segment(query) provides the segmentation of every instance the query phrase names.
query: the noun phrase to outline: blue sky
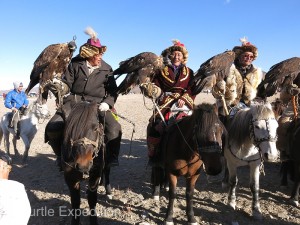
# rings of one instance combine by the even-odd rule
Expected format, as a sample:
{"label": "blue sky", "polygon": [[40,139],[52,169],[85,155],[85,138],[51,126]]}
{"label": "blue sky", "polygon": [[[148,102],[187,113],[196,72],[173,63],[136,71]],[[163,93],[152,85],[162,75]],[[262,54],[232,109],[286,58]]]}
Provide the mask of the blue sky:
{"label": "blue sky", "polygon": [[0,0],[0,89],[11,89],[13,81],[18,80],[23,81],[25,86],[29,83],[29,76],[35,60],[43,49],[51,44],[71,41],[73,36],[76,35],[78,48],[74,54],[78,54],[78,49],[89,38],[83,31],[89,25],[97,31],[102,45],[106,45],[108,49],[103,58],[116,70],[119,62],[144,51],[149,51],[159,54],[166,48],[172,45],[171,39],[179,39],[187,48],[189,52],[188,66],[196,71],[202,63],[212,56],[240,44],[239,39],[246,36],[250,42],[258,47],[259,55],[254,64],[266,71],[274,64],[288,58],[300,55],[300,0],[287,0],[283,1],[275,0],[153,0],[149,1],[137,0],[109,0],[104,1],[96,0],[84,1],[72,0],[53,0],[49,1],[27,0]]}

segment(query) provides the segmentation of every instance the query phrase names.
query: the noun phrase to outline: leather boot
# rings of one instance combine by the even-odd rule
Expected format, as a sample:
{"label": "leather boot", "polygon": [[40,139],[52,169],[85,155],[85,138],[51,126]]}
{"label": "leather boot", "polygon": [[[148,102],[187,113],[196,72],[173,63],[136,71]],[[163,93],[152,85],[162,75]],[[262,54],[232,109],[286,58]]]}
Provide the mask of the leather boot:
{"label": "leather boot", "polygon": [[120,148],[120,144],[121,138],[117,138],[115,139],[110,141],[106,144],[107,162],[107,167],[119,166],[119,162],[118,159]]}
{"label": "leather boot", "polygon": [[156,157],[157,155],[160,142],[160,137],[148,137],[147,140],[148,152],[149,162],[148,160],[148,165],[151,166],[155,165],[157,161],[157,157]]}

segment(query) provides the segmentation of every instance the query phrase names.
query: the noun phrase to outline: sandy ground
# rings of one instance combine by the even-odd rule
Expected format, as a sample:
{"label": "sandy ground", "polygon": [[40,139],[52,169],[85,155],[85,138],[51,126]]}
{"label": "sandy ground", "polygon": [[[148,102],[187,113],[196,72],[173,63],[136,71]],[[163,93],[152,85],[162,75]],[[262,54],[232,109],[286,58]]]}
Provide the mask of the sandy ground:
{"label": "sandy ground", "polygon": [[[152,224],[163,224],[167,203],[167,193],[163,192],[160,201],[155,201],[151,198],[150,177],[150,169],[147,165],[147,152],[145,140],[148,119],[151,115],[152,104],[148,99],[144,100],[141,94],[132,94],[119,97],[116,106],[118,113],[135,123],[136,132],[134,133],[132,142],[130,141],[133,129],[133,125],[121,119],[123,133],[119,167],[113,167],[111,174],[111,181],[114,196],[112,200],[108,200],[104,194],[104,189],[101,185],[98,189],[99,194],[97,207],[98,219],[99,224],[114,225],[138,224],[145,222]],[[274,224],[289,225],[300,224],[300,209],[292,206],[288,201],[291,188],[280,189],[280,162],[276,163],[265,163],[266,176],[261,177],[261,191],[260,198],[261,207],[264,217],[262,221],[256,221],[251,218],[251,193],[249,188],[249,169],[246,167],[239,170],[239,182],[237,190],[237,210],[233,211],[227,205],[227,190],[223,190],[220,182],[208,183],[205,173],[202,173],[197,183],[194,204],[195,213],[199,224],[214,225],[220,224],[225,225],[243,225]],[[70,223],[70,219],[67,215],[70,208],[70,198],[64,181],[63,174],[59,172],[54,163],[54,155],[49,145],[44,143],[44,130],[47,121],[39,125],[39,130],[33,141],[29,154],[28,166],[21,167],[20,159],[14,157],[14,163],[10,178],[24,183],[31,203],[32,213],[29,224],[34,225],[50,224],[55,225],[64,225]],[[185,212],[185,189],[183,179],[180,179],[178,186],[178,195],[176,203],[175,216],[175,224],[187,224]],[[85,214],[88,209],[86,197],[86,182],[82,181],[82,199],[81,208]],[[197,98],[197,103],[204,102],[214,102],[211,94],[200,94]],[[56,111],[53,98],[47,102],[52,114]],[[0,99],[0,116],[9,111],[2,105],[4,100]],[[82,224],[88,224],[88,216],[82,216]],[[18,149],[23,153],[23,143],[19,140]],[[3,142],[0,150],[4,149]]]}

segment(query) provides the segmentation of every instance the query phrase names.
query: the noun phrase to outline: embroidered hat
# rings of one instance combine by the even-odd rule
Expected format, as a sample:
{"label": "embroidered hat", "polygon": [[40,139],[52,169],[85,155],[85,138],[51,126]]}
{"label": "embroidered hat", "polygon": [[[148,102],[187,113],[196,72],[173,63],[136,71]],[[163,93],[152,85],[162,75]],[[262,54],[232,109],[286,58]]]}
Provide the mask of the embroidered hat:
{"label": "embroidered hat", "polygon": [[236,57],[237,59],[242,53],[247,52],[252,52],[254,57],[253,60],[257,59],[258,53],[257,47],[252,44],[248,41],[246,37],[243,38],[240,39],[240,40],[242,44],[241,46],[235,46],[233,49],[234,53],[235,51]]}
{"label": "embroidered hat", "polygon": [[184,44],[179,41],[180,40],[175,39],[173,41],[172,39],[173,45],[174,46],[171,46],[164,50],[161,54],[163,57],[169,56],[167,57],[172,57],[172,52],[177,51],[178,51],[182,52],[183,56],[183,64],[186,64],[188,59],[188,52]]}
{"label": "embroidered hat", "polygon": [[14,81],[16,82],[13,82],[14,89],[18,89],[21,85],[23,88],[23,83],[18,81]]}
{"label": "embroidered hat", "polygon": [[85,44],[83,44],[80,48],[80,49],[79,53],[82,58],[89,58],[97,54],[100,54],[105,52],[107,48],[106,46],[102,46],[100,42],[99,38],[97,38],[97,34],[91,27],[87,27],[85,30],[85,33],[89,35],[90,37]]}

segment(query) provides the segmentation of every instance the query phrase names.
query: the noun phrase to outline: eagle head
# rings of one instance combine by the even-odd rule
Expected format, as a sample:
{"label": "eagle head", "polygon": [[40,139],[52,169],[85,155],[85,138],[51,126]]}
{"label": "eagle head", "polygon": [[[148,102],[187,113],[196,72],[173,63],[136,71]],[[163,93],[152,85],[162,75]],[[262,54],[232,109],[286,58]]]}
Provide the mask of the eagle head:
{"label": "eagle head", "polygon": [[77,48],[77,44],[76,46],[75,40],[71,40],[73,41],[68,42],[68,47],[72,55],[73,51],[74,53]]}

